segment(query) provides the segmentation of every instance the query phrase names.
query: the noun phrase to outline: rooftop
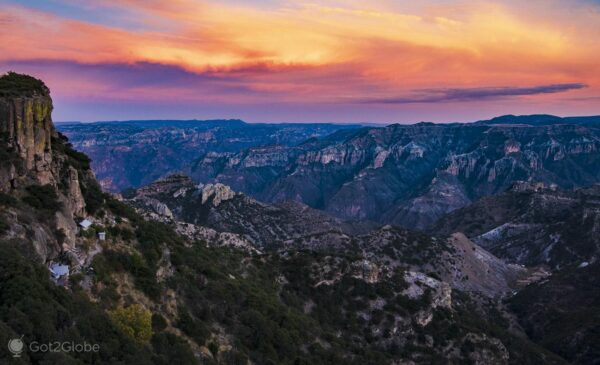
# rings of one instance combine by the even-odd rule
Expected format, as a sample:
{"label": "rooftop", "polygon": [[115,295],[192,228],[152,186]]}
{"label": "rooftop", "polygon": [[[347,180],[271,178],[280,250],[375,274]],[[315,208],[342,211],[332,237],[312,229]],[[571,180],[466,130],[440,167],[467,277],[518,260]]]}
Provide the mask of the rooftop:
{"label": "rooftop", "polygon": [[52,273],[54,277],[58,278],[65,275],[69,274],[69,266],[67,265],[63,265],[55,263],[53,263],[50,267],[49,269],[51,273]]}
{"label": "rooftop", "polygon": [[84,228],[87,228],[92,225],[92,222],[89,220],[87,219],[85,219],[79,223],[80,226]]}

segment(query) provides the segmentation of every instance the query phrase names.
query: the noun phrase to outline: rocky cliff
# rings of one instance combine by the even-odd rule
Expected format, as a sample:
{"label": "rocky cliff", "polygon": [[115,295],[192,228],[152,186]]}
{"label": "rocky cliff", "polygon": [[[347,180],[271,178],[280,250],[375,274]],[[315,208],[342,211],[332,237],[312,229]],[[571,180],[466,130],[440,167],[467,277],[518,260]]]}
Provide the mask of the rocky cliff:
{"label": "rocky cliff", "polygon": [[[8,151],[13,151],[19,159],[14,159],[10,167],[2,174],[0,188],[5,191],[18,185],[18,180],[27,175],[42,184],[46,184],[56,182],[52,173],[52,152],[51,139],[55,134],[51,118],[52,101],[47,90],[41,90],[0,96],[0,131],[4,143]],[[4,76],[16,78],[16,75]]]}
{"label": "rocky cliff", "polygon": [[[58,202],[55,212],[45,225],[29,228],[34,230],[30,233],[17,219],[9,233],[14,237],[31,235],[37,252],[43,260],[56,256],[66,248],[75,246],[77,226],[76,219],[86,216],[86,200],[83,192],[89,192],[96,187],[93,174],[89,168],[89,160],[72,149],[55,129],[51,117],[53,106],[49,91],[41,81],[28,76],[10,73],[0,78],[0,139],[2,159],[0,163],[0,192],[25,197],[34,195],[42,201],[43,208],[51,209],[47,195],[55,195]],[[34,192],[36,184],[47,187],[46,191]],[[55,239],[54,231],[61,231],[60,240]]]}
{"label": "rocky cliff", "polygon": [[537,283],[529,285],[507,301],[519,318],[529,336],[574,363],[589,364],[597,362],[600,357],[600,351],[597,346],[600,323],[600,293],[596,287],[600,263],[600,185],[573,190],[563,190],[552,184],[518,182],[507,191],[496,196],[486,197],[469,206],[457,210],[445,216],[430,228],[431,232],[438,235],[446,235],[453,232],[463,232],[480,246],[509,262],[529,266],[544,265],[547,277]]}

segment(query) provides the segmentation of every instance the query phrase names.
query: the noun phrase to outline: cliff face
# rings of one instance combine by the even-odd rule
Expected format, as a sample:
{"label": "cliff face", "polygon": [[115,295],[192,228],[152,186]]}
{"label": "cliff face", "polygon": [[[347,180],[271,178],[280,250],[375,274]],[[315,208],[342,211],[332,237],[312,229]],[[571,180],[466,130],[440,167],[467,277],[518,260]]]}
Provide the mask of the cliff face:
{"label": "cliff face", "polygon": [[8,175],[3,175],[2,182],[0,189],[5,191],[9,188],[16,187],[18,178],[28,175],[42,184],[46,184],[54,182],[51,169],[52,160],[51,139],[54,132],[51,119],[52,102],[49,96],[34,96],[30,97],[0,97],[0,131],[8,149],[14,151],[19,158],[8,172]]}
{"label": "cliff face", "polygon": [[[27,227],[21,225],[18,219],[14,221],[10,233],[14,238],[27,237],[31,239],[38,254],[44,260],[57,254],[65,247],[75,246],[77,226],[75,220],[86,215],[86,204],[82,188],[85,180],[89,184],[95,184],[92,172],[73,160],[77,155],[54,128],[51,116],[53,106],[49,92],[40,81],[28,76],[11,73],[0,78],[0,151],[2,156],[0,163],[0,192],[18,196],[24,198],[31,194],[29,187],[33,185],[40,185],[50,187],[48,191],[40,195],[55,194],[60,207],[45,224],[33,229],[36,232],[28,232]],[[55,231],[61,231],[60,240],[55,237]],[[48,209],[46,201],[41,209]]]}
{"label": "cliff face", "polygon": [[51,120],[52,102],[49,96],[36,96],[30,97],[0,98],[0,132],[4,133],[9,148],[13,148],[22,160],[26,170],[31,171],[41,184],[47,184],[53,181],[51,169],[52,156],[51,147],[51,139],[54,131]]}

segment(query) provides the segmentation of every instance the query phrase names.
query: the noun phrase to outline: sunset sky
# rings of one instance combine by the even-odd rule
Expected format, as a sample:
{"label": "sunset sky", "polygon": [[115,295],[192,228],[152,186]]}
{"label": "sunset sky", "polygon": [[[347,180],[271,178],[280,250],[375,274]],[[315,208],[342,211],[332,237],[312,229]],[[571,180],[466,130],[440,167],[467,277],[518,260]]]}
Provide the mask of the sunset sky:
{"label": "sunset sky", "polygon": [[505,114],[548,113],[562,115],[600,115],[600,1],[584,0],[563,1],[543,0],[489,2],[436,0],[410,1],[313,1],[237,0],[219,1],[183,0],[158,1],[110,0],[58,0],[20,1],[0,0],[0,74],[10,70],[40,76],[52,90],[55,120],[191,119],[239,118],[252,122],[343,122],[408,123],[422,121],[470,121]]}

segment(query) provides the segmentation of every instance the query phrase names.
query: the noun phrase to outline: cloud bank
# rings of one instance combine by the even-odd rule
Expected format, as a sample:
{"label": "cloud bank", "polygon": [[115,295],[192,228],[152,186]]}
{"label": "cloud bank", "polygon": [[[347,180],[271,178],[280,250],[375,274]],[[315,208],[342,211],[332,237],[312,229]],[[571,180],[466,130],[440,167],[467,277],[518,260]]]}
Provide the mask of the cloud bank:
{"label": "cloud bank", "polygon": [[[600,113],[586,98],[600,94],[600,11],[587,0],[576,0],[567,4],[556,0],[521,2],[506,0],[493,3],[476,0],[445,2],[430,0],[414,3],[381,0],[368,3],[346,0],[324,0],[308,3],[299,0],[277,1],[207,1],[185,0],[164,1],[104,0],[89,1],[55,0],[50,7],[43,2],[7,0],[0,6],[0,71],[30,72],[49,81],[57,100],[57,114],[69,119],[92,119],[100,111],[96,119],[118,119],[128,102],[133,107],[158,103],[176,106],[186,104],[197,113],[188,117],[201,117],[207,106],[226,117],[237,117],[259,121],[290,119],[326,120],[336,114],[366,121],[436,118],[441,115],[478,119],[508,106],[513,113],[540,112],[567,114]],[[93,104],[95,100],[104,107],[93,108],[94,115],[75,113],[71,107],[78,102]],[[467,107],[473,101],[479,102],[477,111]],[[330,104],[337,108],[323,112]],[[279,110],[270,114],[269,107]]]}

